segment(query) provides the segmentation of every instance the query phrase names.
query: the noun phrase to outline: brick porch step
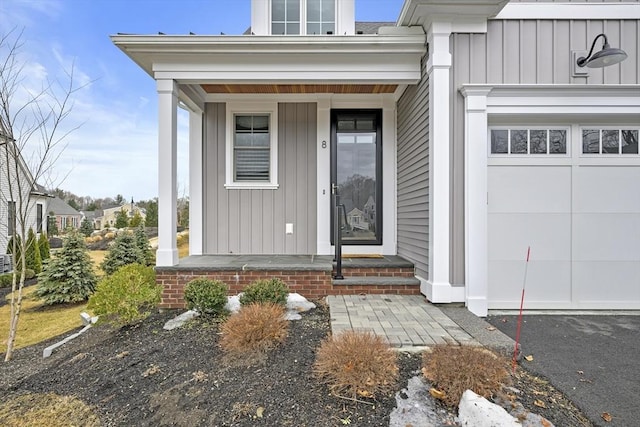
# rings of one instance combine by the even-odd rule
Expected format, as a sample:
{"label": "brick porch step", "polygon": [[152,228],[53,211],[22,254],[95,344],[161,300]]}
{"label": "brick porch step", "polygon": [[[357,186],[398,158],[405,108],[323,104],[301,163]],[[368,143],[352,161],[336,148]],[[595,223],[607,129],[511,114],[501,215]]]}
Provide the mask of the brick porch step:
{"label": "brick porch step", "polygon": [[356,285],[369,286],[420,286],[420,281],[415,276],[409,277],[379,276],[345,276],[342,280],[332,279],[332,286],[352,286]]}

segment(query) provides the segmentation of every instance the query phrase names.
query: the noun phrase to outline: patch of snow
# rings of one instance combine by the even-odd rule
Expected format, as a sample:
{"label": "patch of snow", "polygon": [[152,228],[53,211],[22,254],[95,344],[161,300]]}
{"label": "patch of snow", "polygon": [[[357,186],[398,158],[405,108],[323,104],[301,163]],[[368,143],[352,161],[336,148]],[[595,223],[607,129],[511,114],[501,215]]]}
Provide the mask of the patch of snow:
{"label": "patch of snow", "polygon": [[515,417],[511,416],[505,409],[500,406],[490,402],[486,399],[470,390],[465,390],[459,404],[459,419],[461,426],[476,427],[491,427],[495,426],[514,427],[520,427],[522,426]]}
{"label": "patch of snow", "polygon": [[232,296],[228,296],[228,301],[225,307],[229,312],[234,313],[238,312],[241,306],[240,301],[240,294]]}
{"label": "patch of snow", "polygon": [[416,376],[409,379],[407,387],[400,392],[396,394],[396,399],[397,405],[390,414],[390,427],[395,427],[416,426],[427,427],[447,425],[456,425],[456,418],[454,414],[444,409],[437,407],[433,399],[428,392],[429,388],[421,376]]}
{"label": "patch of snow", "polygon": [[163,327],[164,330],[172,330],[181,326],[188,321],[200,315],[197,311],[193,310],[189,310],[179,315],[174,318],[167,321]]}
{"label": "patch of snow", "polygon": [[[300,320],[302,317],[300,313],[316,308],[315,304],[309,301],[304,297],[297,293],[290,293],[287,298],[287,310],[285,314],[285,320]],[[228,297],[228,302],[224,307],[232,313],[236,313],[241,309],[240,298],[241,294]]]}

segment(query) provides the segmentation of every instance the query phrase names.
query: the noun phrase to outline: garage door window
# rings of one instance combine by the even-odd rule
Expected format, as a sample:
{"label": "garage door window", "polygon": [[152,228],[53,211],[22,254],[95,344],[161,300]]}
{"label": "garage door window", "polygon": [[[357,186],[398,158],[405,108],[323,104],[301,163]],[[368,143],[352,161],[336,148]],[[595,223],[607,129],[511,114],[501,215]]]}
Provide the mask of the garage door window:
{"label": "garage door window", "polygon": [[567,155],[567,129],[563,129],[503,128],[490,128],[490,154],[499,156],[502,155]]}
{"label": "garage door window", "polygon": [[638,141],[639,132],[638,129],[621,129],[607,128],[603,129],[599,128],[582,128],[582,138],[583,154],[637,155],[639,154]]}

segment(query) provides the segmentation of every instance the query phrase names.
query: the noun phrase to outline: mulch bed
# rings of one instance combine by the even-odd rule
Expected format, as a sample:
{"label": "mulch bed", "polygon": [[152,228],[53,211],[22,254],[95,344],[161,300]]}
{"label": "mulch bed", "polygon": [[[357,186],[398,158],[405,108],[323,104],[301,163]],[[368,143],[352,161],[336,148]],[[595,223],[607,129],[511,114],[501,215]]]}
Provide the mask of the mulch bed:
{"label": "mulch bed", "polygon": [[[226,360],[218,346],[218,324],[197,320],[173,331],[164,331],[161,326],[177,312],[156,313],[139,325],[115,330],[105,326],[94,327],[82,336],[59,349],[49,359],[41,359],[42,349],[52,341],[16,351],[13,362],[0,365],[0,395],[49,392],[75,396],[93,406],[103,425],[167,426],[171,425],[206,426],[389,426],[389,415],[396,404],[394,395],[380,396],[369,404],[357,403],[330,395],[327,388],[312,377],[311,367],[315,359],[315,350],[330,331],[328,309],[320,303],[316,309],[304,314],[302,320],[290,322],[289,337],[282,346],[268,353],[264,360],[247,368]],[[522,371],[513,385],[523,392],[520,399],[527,408],[546,417],[557,426],[591,425],[573,405],[541,379],[535,379]],[[400,375],[399,389],[406,386],[408,379],[419,372],[421,355],[399,355]],[[546,408],[537,407],[532,402],[545,398]]]}

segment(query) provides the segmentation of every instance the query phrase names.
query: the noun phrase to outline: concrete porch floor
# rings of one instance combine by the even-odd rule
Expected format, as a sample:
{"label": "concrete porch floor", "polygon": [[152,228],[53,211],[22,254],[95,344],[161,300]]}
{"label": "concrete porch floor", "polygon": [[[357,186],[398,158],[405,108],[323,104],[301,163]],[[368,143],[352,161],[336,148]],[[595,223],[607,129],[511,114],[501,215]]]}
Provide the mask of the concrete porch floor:
{"label": "concrete porch floor", "polygon": [[348,295],[328,296],[327,300],[330,310],[332,334],[337,334],[346,330],[363,330],[370,331],[385,338],[391,346],[403,351],[418,351],[436,344],[444,344],[484,346],[495,350],[504,355],[512,354],[515,341],[470,312],[464,307],[448,306],[441,308],[430,303],[422,296],[414,295]]}

